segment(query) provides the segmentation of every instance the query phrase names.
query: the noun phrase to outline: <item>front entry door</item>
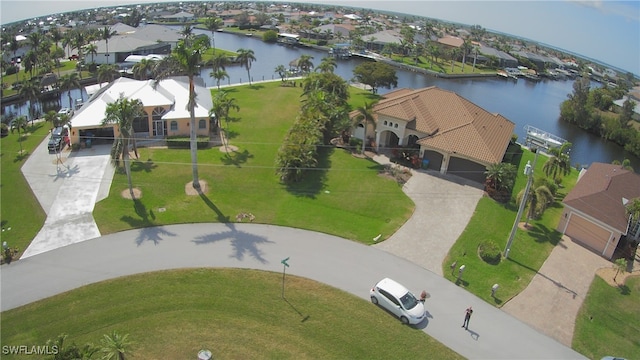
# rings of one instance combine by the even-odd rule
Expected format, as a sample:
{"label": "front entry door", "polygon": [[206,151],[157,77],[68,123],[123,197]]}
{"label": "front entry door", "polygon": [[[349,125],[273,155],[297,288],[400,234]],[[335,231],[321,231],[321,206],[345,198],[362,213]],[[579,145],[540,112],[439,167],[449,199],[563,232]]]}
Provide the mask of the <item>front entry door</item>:
{"label": "front entry door", "polygon": [[165,133],[164,120],[154,120],[153,125],[153,136],[156,137],[161,137],[165,136]]}

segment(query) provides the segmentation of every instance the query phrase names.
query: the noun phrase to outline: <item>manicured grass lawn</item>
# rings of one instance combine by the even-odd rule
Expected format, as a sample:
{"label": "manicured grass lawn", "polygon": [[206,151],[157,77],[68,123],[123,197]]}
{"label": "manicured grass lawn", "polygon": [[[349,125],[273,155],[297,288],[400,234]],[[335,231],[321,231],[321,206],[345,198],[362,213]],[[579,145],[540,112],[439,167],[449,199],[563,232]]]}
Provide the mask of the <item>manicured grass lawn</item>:
{"label": "manicured grass lawn", "polygon": [[[215,222],[235,222],[237,214],[242,212],[255,214],[255,222],[302,228],[323,232],[370,244],[378,234],[388,237],[396,231],[412,213],[414,205],[395,181],[378,176],[381,167],[371,160],[356,158],[346,151],[328,146],[321,148],[320,166],[310,172],[303,182],[289,185],[280,183],[275,171],[276,154],[299,109],[301,88],[281,87],[278,82],[226,89],[237,100],[240,110],[228,124],[230,144],[238,147],[238,151],[228,156],[217,147],[198,151],[199,177],[209,185],[209,191],[203,196],[185,196],[185,185],[192,180],[189,150],[172,150],[154,148],[140,149],[140,160],[132,165],[134,186],[142,190],[142,198],[135,202],[122,198],[120,193],[127,188],[126,176],[121,173],[115,175],[109,197],[96,205],[94,216],[102,234],[134,228],[176,223]],[[370,95],[354,88],[354,106],[360,106]]]}
{"label": "manicured grass lawn", "polygon": [[[62,333],[69,335],[65,343],[81,346],[87,343],[98,344],[103,335],[115,330],[122,334],[129,334],[133,359],[194,359],[198,351],[204,348],[211,350],[215,359],[381,359],[385,358],[458,359],[462,357],[419,330],[403,325],[388,313],[365,300],[314,281],[287,275],[285,283],[285,299],[282,298],[282,274],[234,269],[190,269],[143,274],[97,283],[2,313],[2,345],[40,345]],[[3,359],[25,359],[31,356],[3,356]]]}
{"label": "manicured grass lawn", "polygon": [[595,276],[587,296],[577,316],[572,344],[573,348],[592,359],[599,359],[607,355],[633,359],[637,359],[640,352],[640,341],[638,336],[640,329],[640,277],[632,277],[627,279],[625,284],[618,287],[612,287],[599,276]]}
{"label": "manicured grass lawn", "polygon": [[18,132],[11,133],[0,140],[0,165],[3,173],[0,179],[0,215],[2,230],[2,242],[6,242],[11,248],[16,247],[22,252],[30,243],[44,223],[46,216],[37,199],[30,188],[20,169],[24,164],[31,152],[48,136],[49,124],[36,123],[27,127],[27,135],[22,134],[22,148],[24,152],[21,155]]}
{"label": "manicured grass lawn", "polygon": [[[482,241],[493,240],[503,253],[506,246],[509,235],[517,214],[517,207],[515,201],[505,204],[500,204],[487,197],[483,197],[479,202],[470,222],[450,251],[442,266],[445,277],[458,284],[488,302],[500,306],[523,290],[529,283],[560,239],[562,235],[555,230],[562,212],[561,200],[575,184],[578,172],[573,168],[571,174],[563,179],[564,188],[559,189],[556,202],[544,212],[543,217],[529,222],[534,226],[530,231],[517,230],[508,259],[504,259],[497,265],[488,264],[478,256],[478,247]],[[526,178],[523,174],[524,166],[529,159],[533,165],[534,154],[526,149],[520,159],[516,184],[513,192],[514,196],[525,187]],[[535,171],[536,176],[545,176],[542,168],[547,157],[539,155]],[[496,283],[500,285],[495,299],[491,297],[491,286]],[[466,266],[461,280],[457,282],[458,268],[462,265]],[[450,265],[456,261],[456,268],[452,273]],[[526,212],[521,221],[525,221]]]}

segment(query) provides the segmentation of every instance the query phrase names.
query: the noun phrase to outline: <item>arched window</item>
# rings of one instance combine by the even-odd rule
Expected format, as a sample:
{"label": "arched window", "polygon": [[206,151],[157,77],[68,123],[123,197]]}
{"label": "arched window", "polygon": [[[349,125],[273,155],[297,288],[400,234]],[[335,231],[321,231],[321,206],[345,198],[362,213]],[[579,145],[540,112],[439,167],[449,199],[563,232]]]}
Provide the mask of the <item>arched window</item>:
{"label": "arched window", "polygon": [[202,119],[200,119],[199,122],[199,129],[206,129],[206,120]]}
{"label": "arched window", "polygon": [[173,120],[175,121],[171,121],[170,125],[170,129],[173,131],[177,131],[178,129],[178,125],[177,121]]}
{"label": "arched window", "polygon": [[153,110],[152,114],[152,118],[154,121],[157,120],[161,120],[162,116],[168,111],[162,107],[155,107]]}

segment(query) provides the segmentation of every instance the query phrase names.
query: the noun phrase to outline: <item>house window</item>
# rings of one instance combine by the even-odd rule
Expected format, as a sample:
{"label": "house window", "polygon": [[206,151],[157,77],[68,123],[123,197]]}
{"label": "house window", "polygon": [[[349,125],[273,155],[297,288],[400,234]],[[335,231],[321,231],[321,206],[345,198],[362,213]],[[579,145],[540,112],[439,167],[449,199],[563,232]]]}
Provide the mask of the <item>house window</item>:
{"label": "house window", "polygon": [[398,124],[396,122],[394,125],[394,128],[398,128]]}
{"label": "house window", "polygon": [[199,129],[206,129],[206,120],[202,119],[200,120],[199,121]]}
{"label": "house window", "polygon": [[170,126],[170,130],[175,131],[179,130],[178,129],[178,125],[177,121],[171,121]]}
{"label": "house window", "polygon": [[385,119],[384,124],[385,126],[389,124],[388,123]]}

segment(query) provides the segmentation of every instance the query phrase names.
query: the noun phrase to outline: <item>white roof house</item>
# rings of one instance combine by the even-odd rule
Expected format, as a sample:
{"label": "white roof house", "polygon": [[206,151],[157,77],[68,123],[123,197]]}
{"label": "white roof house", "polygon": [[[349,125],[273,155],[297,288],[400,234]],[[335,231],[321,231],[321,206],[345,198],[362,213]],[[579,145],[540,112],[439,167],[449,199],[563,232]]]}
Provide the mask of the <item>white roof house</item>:
{"label": "white roof house", "polygon": [[[138,80],[122,77],[99,89],[91,97],[75,114],[71,121],[72,129],[81,130],[109,127],[114,125],[102,125],[108,103],[115,102],[121,95],[130,99],[139,99],[143,104],[148,120],[148,128],[150,137],[178,135],[189,135],[189,127],[190,115],[187,105],[189,97],[189,87],[188,76],[178,76],[159,81],[154,88],[154,80]],[[212,107],[212,101],[210,91],[204,85],[204,81],[200,78],[194,78],[197,103],[194,111],[199,135],[209,135],[209,112]]]}

